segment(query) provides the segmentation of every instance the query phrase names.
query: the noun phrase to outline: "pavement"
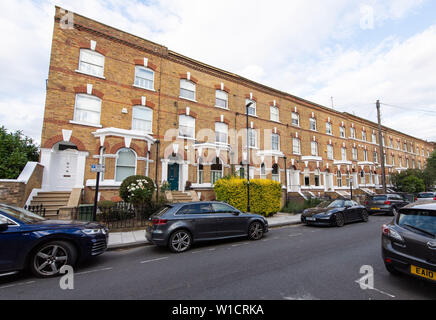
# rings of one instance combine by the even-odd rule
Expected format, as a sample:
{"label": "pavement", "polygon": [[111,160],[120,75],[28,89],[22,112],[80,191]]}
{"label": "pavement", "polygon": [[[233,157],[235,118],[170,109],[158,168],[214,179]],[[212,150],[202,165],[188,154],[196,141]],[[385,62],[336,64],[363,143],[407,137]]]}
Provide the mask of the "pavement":
{"label": "pavement", "polygon": [[[221,241],[213,241],[194,245],[192,249],[182,254],[174,254],[165,248],[147,246],[109,251],[74,268],[74,290],[64,290],[59,287],[63,277],[44,279],[37,279],[28,272],[6,277],[0,277],[0,300],[54,299],[67,300],[121,299],[126,300],[209,300],[214,302],[221,300],[246,300],[261,304],[266,300],[307,300],[311,299],[332,300],[405,300],[436,299],[436,285],[407,276],[392,276],[385,269],[380,249],[382,225],[391,221],[393,217],[381,216],[370,216],[367,223],[351,223],[341,228],[294,225],[271,229],[260,241],[250,241],[245,238]],[[373,270],[373,287],[362,289],[359,283],[369,268]]]}
{"label": "pavement", "polygon": [[[109,235],[108,246],[108,250],[114,250],[124,248],[136,247],[139,246],[148,245],[152,244],[145,238],[145,230],[135,230],[137,231],[119,232],[110,232]],[[286,213],[278,213],[272,217],[267,218],[268,224],[270,228],[280,227],[289,225],[293,225],[301,223],[300,214],[295,215]]]}

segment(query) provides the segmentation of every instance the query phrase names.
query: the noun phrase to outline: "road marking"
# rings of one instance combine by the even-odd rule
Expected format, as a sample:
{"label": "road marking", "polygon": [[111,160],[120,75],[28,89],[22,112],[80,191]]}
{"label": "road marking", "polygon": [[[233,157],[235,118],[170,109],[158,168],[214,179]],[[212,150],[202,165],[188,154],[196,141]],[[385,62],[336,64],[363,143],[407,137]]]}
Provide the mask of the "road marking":
{"label": "road marking", "polygon": [[22,282],[15,284],[8,285],[2,286],[1,285],[0,289],[3,289],[19,286],[31,284],[37,282],[35,281],[29,281],[27,282]]}
{"label": "road marking", "polygon": [[107,271],[113,269],[112,267],[109,267],[105,268],[93,270],[86,271],[75,273],[75,275],[80,275],[92,273],[103,271]]}
{"label": "road marking", "polygon": [[168,257],[161,257],[163,258],[159,258],[148,260],[147,260],[140,262],[142,264],[150,262],[153,262],[163,260],[168,259]]}
{"label": "road marking", "polygon": [[373,287],[368,286],[363,282],[366,280],[366,276],[363,277],[355,281],[358,284],[362,287],[362,286],[367,288],[365,289],[373,290],[381,294],[386,295],[392,298],[395,298],[395,296],[393,295],[378,289]]}
{"label": "road marking", "polygon": [[215,248],[210,248],[212,249],[208,249],[208,251],[215,251],[217,249]]}
{"label": "road marking", "polygon": [[302,235],[302,233],[299,233],[295,234],[290,234],[289,237],[294,237]]}

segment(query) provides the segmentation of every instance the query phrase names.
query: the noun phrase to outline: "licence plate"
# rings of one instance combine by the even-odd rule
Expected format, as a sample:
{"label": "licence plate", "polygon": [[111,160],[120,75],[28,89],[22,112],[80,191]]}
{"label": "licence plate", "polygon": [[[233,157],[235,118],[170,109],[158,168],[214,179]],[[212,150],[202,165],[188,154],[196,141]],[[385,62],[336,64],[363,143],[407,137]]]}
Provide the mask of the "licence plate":
{"label": "licence plate", "polygon": [[411,273],[418,276],[435,281],[436,281],[436,272],[432,271],[419,267],[417,267],[413,265],[411,265]]}
{"label": "licence plate", "polygon": [[380,210],[380,208],[376,208],[375,207],[371,208],[371,210]]}
{"label": "licence plate", "polygon": [[316,221],[316,218],[311,217],[307,217],[306,220],[309,221]]}

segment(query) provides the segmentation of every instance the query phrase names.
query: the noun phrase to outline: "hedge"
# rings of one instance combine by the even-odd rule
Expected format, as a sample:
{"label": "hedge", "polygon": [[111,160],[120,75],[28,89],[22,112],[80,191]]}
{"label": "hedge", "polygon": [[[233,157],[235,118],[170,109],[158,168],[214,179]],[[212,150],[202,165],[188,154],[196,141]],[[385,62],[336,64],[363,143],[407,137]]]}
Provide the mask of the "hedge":
{"label": "hedge", "polygon": [[[280,211],[281,199],[281,186],[279,182],[263,179],[254,179],[250,181],[250,212],[260,214],[266,216],[270,216]],[[214,188],[216,199],[227,203],[244,212],[247,210],[247,180],[234,177],[235,178],[221,179],[216,182]]]}

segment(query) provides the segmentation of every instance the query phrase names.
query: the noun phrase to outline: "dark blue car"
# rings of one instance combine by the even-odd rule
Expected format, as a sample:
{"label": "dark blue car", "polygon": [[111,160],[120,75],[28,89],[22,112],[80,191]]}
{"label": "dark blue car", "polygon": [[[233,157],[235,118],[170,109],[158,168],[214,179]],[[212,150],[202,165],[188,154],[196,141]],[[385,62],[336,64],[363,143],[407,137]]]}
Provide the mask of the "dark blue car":
{"label": "dark blue car", "polygon": [[0,204],[0,274],[11,273],[28,268],[38,277],[50,277],[58,274],[62,266],[67,265],[74,266],[77,262],[82,261],[90,257],[102,254],[107,248],[108,233],[105,227],[92,222],[48,220],[23,209],[11,206]]}

